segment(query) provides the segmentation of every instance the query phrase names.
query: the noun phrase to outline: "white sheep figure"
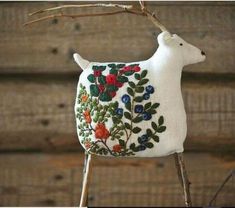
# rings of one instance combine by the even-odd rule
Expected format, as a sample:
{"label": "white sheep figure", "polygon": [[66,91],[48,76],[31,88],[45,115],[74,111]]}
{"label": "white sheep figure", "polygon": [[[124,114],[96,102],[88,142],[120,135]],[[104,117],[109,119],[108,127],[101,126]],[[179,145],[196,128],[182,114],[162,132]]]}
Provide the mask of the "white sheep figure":
{"label": "white sheep figure", "polygon": [[205,53],[182,39],[176,35],[171,35],[169,32],[165,31],[158,35],[158,41],[159,47],[152,57],[147,60],[128,63],[110,62],[106,63],[90,62],[84,59],[78,54],[74,54],[74,58],[77,64],[81,67],[83,71],[80,76],[77,89],[75,109],[77,128],[79,139],[86,152],[103,156],[126,157],[157,157],[169,155],[175,153],[182,153],[184,149],[183,144],[185,140],[187,131],[186,115],[181,90],[181,76],[183,67],[190,64],[201,62],[205,60]]}

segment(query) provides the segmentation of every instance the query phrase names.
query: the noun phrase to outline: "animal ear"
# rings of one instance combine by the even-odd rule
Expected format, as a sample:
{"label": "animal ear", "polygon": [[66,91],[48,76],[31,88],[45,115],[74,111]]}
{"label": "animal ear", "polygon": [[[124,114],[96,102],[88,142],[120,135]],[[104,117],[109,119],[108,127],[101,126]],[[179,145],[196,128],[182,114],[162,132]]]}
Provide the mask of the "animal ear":
{"label": "animal ear", "polygon": [[167,43],[169,43],[171,39],[172,38],[170,33],[166,31],[163,32],[158,35],[158,44],[161,45],[167,45]]}

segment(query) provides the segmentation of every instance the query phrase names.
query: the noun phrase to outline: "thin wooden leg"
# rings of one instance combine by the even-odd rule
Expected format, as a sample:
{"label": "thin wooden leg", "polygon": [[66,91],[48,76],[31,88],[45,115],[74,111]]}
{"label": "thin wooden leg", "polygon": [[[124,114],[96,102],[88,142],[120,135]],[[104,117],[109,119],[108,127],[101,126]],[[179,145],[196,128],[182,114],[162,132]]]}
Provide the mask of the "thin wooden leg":
{"label": "thin wooden leg", "polygon": [[190,191],[190,182],[189,182],[185,166],[183,158],[183,153],[175,153],[174,155],[176,167],[178,175],[179,180],[183,188],[184,194],[185,203],[186,207],[191,207],[192,205]]}
{"label": "thin wooden leg", "polygon": [[87,207],[88,205],[88,186],[90,173],[91,163],[91,154],[89,154],[85,152],[84,166],[83,173],[83,180],[81,196],[79,207]]}

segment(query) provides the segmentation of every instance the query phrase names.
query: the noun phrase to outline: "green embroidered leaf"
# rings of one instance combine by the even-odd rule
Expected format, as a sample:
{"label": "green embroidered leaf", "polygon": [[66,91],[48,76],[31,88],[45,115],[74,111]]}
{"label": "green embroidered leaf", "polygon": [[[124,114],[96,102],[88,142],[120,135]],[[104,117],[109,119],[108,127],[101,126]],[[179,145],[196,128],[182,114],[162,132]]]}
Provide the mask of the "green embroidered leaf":
{"label": "green embroidered leaf", "polygon": [[158,128],[156,123],[155,122],[151,122],[151,125],[154,130],[157,131]]}
{"label": "green embroidered leaf", "polygon": [[157,111],[153,109],[149,109],[145,111],[149,113],[151,114],[152,114],[152,115],[157,113]]}
{"label": "green embroidered leaf", "polygon": [[92,74],[91,74],[86,78],[92,83],[96,82],[95,81],[95,76]]}
{"label": "green embroidered leaf", "polygon": [[119,104],[117,101],[113,103],[112,104],[112,105],[114,109],[118,108]]}
{"label": "green embroidered leaf", "polygon": [[103,71],[106,69],[106,66],[99,66],[99,69]]}
{"label": "green embroidered leaf", "polygon": [[128,112],[124,112],[125,119],[126,118],[128,119],[131,120],[131,114]]}
{"label": "green embroidered leaf", "polygon": [[124,64],[117,64],[117,66],[116,64],[117,68],[122,68],[126,65]]}
{"label": "green embroidered leaf", "polygon": [[151,102],[146,103],[144,106],[145,111],[146,110],[151,107]]}
{"label": "green embroidered leaf", "polygon": [[155,108],[159,107],[160,104],[158,103],[154,103],[151,108],[153,109],[157,109]]}
{"label": "green embroidered leaf", "polygon": [[131,125],[128,123],[124,123],[125,127],[130,130],[131,129]]}
{"label": "green embroidered leaf", "polygon": [[91,85],[90,86],[90,90],[91,96],[93,96],[97,97],[98,96],[100,91],[99,90],[98,86],[93,84]]}
{"label": "green embroidered leaf", "polygon": [[144,87],[139,86],[135,88],[135,91],[138,93],[142,93],[144,91]]}
{"label": "green embroidered leaf", "polygon": [[119,119],[116,117],[112,117],[112,120],[114,124],[117,123],[119,123]]}
{"label": "green embroidered leaf", "polygon": [[137,102],[142,102],[143,101],[143,97],[142,96],[138,96],[134,98],[134,101]]}
{"label": "green embroidered leaf", "polygon": [[109,67],[112,68],[116,67],[116,65],[112,63],[113,64],[108,64]]}
{"label": "green embroidered leaf", "polygon": [[129,95],[134,96],[134,92],[132,88],[128,87],[127,86],[127,91]]}
{"label": "green embroidered leaf", "polygon": [[93,70],[97,70],[98,68],[99,67],[95,65],[93,66],[92,67]]}
{"label": "green embroidered leaf", "polygon": [[116,74],[118,74],[118,70],[117,70],[113,68],[110,70],[110,74],[118,75]]}
{"label": "green embroidered leaf", "polygon": [[107,90],[110,91],[117,91],[118,89],[119,88],[114,85],[107,85]]}
{"label": "green embroidered leaf", "polygon": [[153,135],[151,136],[154,141],[158,143],[159,141],[159,137],[157,135]]}
{"label": "green embroidered leaf", "polygon": [[128,83],[131,88],[135,88],[136,86],[134,82],[130,81]]}
{"label": "green embroidered leaf", "polygon": [[153,148],[154,145],[150,142],[146,142],[148,143],[145,143],[145,146],[148,148]]}
{"label": "green embroidered leaf", "polygon": [[104,92],[100,94],[99,99],[102,101],[111,101],[112,99],[112,97],[106,92]]}
{"label": "green embroidered leaf", "polygon": [[100,75],[102,76],[98,77],[98,80],[100,84],[106,84],[106,79],[104,75]]}
{"label": "green embroidered leaf", "polygon": [[135,143],[131,143],[133,144],[130,144],[129,148],[132,150],[134,150],[136,148]]}
{"label": "green embroidered leaf", "polygon": [[158,120],[158,125],[160,126],[164,123],[164,119],[163,116],[160,116]]}
{"label": "green embroidered leaf", "polygon": [[135,71],[128,71],[123,73],[127,76],[128,76],[132,75],[134,72]]}
{"label": "green embroidered leaf", "polygon": [[128,81],[128,78],[124,76],[118,76],[117,79],[119,82],[124,83]]}
{"label": "green embroidered leaf", "polygon": [[140,74],[136,73],[135,74],[134,76],[136,80],[140,80]]}
{"label": "green embroidered leaf", "polygon": [[140,132],[141,130],[142,129],[138,127],[134,127],[136,128],[133,128],[132,132],[136,134]]}
{"label": "green embroidered leaf", "polygon": [[157,132],[160,133],[164,132],[166,130],[166,126],[160,126],[159,128],[158,126]]}
{"label": "green embroidered leaf", "polygon": [[125,104],[125,106],[127,110],[131,111],[131,103],[129,102]]}
{"label": "green embroidered leaf", "polygon": [[124,147],[125,145],[125,141],[120,139],[119,138],[119,142],[120,146]]}
{"label": "green embroidered leaf", "polygon": [[147,83],[148,83],[149,79],[143,79],[139,81],[138,84],[139,85],[143,85]]}
{"label": "green embroidered leaf", "polygon": [[137,117],[132,120],[134,123],[138,123],[142,121],[143,119],[143,118],[139,116]]}
{"label": "green embroidered leaf", "polygon": [[147,129],[146,132],[149,137],[151,137],[152,133],[153,134],[151,129]]}
{"label": "green embroidered leaf", "polygon": [[142,77],[140,78],[145,78],[147,74],[147,70],[144,70],[142,71],[140,76]]}

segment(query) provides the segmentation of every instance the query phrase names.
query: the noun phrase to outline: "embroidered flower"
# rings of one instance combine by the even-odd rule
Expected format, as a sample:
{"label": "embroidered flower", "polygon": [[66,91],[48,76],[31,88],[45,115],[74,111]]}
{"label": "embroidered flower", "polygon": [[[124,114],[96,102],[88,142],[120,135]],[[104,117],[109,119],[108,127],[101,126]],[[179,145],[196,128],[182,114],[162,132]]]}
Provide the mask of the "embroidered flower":
{"label": "embroidered flower", "polygon": [[150,98],[150,94],[149,93],[145,93],[143,96],[143,97],[144,100],[148,100]]}
{"label": "embroidered flower", "polygon": [[86,123],[91,123],[91,118],[89,110],[87,110],[83,113]]}
{"label": "embroidered flower", "polygon": [[103,123],[98,123],[95,128],[95,137],[98,139],[106,139],[108,138],[110,134],[109,131],[108,131]]}
{"label": "embroidered flower", "polygon": [[142,113],[143,111],[143,105],[136,105],[134,110],[136,114],[137,113]]}
{"label": "embroidered flower", "polygon": [[88,149],[91,147],[91,143],[88,141],[87,140],[84,144],[85,148]]}
{"label": "embroidered flower", "polygon": [[116,75],[112,74],[110,74],[106,76],[106,82],[109,84],[115,84],[117,80],[117,79]]}
{"label": "embroidered flower", "polygon": [[83,95],[81,98],[82,102],[86,102],[88,98],[88,96],[87,95]]}
{"label": "embroidered flower", "polygon": [[154,87],[150,85],[149,84],[146,88],[146,92],[152,94],[154,93]]}
{"label": "embroidered flower", "polygon": [[125,66],[123,69],[124,72],[132,70],[131,66]]}
{"label": "embroidered flower", "polygon": [[95,70],[94,72],[94,76],[97,77],[101,76],[102,72],[101,70]]}
{"label": "embroidered flower", "polygon": [[126,94],[124,94],[121,99],[124,104],[125,102],[125,104],[129,102],[130,102],[130,96]]}
{"label": "embroidered flower", "polygon": [[122,147],[120,146],[122,145],[117,144],[113,146],[113,151],[116,152],[121,152]]}
{"label": "embroidered flower", "polygon": [[146,112],[144,112],[143,115],[143,119],[145,120],[149,120],[153,117],[152,116],[150,113]]}

